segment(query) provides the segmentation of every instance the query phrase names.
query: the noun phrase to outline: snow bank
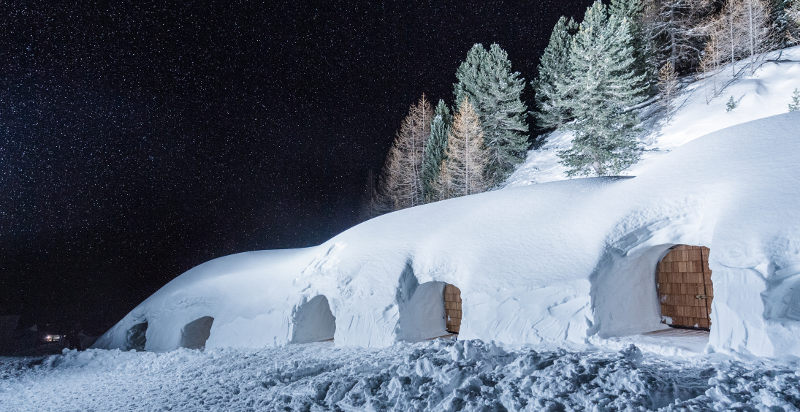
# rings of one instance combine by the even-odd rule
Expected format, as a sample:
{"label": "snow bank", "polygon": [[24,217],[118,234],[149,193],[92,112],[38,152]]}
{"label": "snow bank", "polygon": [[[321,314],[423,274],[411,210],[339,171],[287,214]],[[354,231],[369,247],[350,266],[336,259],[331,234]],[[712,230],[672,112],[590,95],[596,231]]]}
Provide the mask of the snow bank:
{"label": "snow bank", "polygon": [[631,345],[619,351],[512,348],[476,341],[437,341],[419,344],[401,344],[385,349],[349,348],[325,344],[290,345],[253,351],[237,349],[178,350],[166,353],[91,350],[83,352],[71,351],[42,360],[0,358],[0,404],[7,411],[58,410],[416,410],[659,410],[776,410],[795,411],[800,403],[800,379],[799,364],[707,358],[686,360],[644,354]]}
{"label": "snow bank", "polygon": [[[96,348],[133,348],[128,331],[147,321],[145,349],[159,351],[181,347],[181,334],[186,325],[207,315],[214,318],[205,347],[260,347],[319,338],[297,339],[301,332],[332,318],[336,345],[385,346],[401,340],[419,340],[442,335],[440,288],[446,282],[461,288],[463,315],[459,339],[482,339],[509,343],[576,342],[640,333],[662,328],[655,288],[655,265],[671,246],[679,244],[709,245],[714,293],[709,350],[751,353],[764,356],[800,355],[800,233],[800,173],[798,167],[800,112],[750,122],[697,139],[641,167],[637,177],[580,179],[496,191],[422,206],[385,215],[357,226],[314,248],[244,253],[212,260],[179,276],[141,304],[98,340]],[[303,315],[303,306],[323,295],[332,314]]]}

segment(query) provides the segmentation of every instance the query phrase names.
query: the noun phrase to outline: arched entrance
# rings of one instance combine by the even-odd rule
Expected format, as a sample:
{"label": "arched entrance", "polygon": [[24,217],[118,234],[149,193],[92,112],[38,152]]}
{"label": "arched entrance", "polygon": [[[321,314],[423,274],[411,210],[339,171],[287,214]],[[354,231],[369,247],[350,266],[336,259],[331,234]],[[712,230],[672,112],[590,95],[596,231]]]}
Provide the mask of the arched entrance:
{"label": "arched entrance", "polygon": [[146,333],[148,326],[148,322],[144,322],[138,323],[131,327],[126,333],[127,345],[128,350],[144,351],[146,344]]}
{"label": "arched entrance", "polygon": [[306,343],[328,341],[333,341],[336,328],[336,319],[331,310],[327,298],[322,295],[318,295],[299,306],[294,315],[292,335],[291,343]]}
{"label": "arched entrance", "polygon": [[713,297],[713,286],[711,280],[711,271],[708,264],[709,248],[702,246],[679,245],[670,249],[668,253],[658,262],[656,278],[658,295],[661,311],[661,322],[674,327],[702,329],[708,330],[711,326],[710,321],[711,305]]}
{"label": "arched entrance", "polygon": [[179,346],[190,349],[204,349],[207,340],[210,336],[210,332],[214,319],[213,317],[208,316],[204,316],[186,324],[183,328],[181,334],[181,342]]}

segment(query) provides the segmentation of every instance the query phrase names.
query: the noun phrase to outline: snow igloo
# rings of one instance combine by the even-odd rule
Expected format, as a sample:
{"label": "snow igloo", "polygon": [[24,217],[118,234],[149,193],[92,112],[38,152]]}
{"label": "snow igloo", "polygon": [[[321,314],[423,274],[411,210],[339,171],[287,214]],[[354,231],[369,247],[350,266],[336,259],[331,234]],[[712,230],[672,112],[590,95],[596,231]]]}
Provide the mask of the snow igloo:
{"label": "snow igloo", "polygon": [[[130,348],[129,330],[147,319],[144,350],[170,350],[181,346],[184,325],[204,316],[214,318],[203,347],[257,347],[332,340],[335,345],[385,346],[400,341],[416,341],[445,336],[454,338],[455,313],[445,301],[449,284],[458,289],[458,339],[483,339],[513,344],[574,342],[581,343],[666,329],[668,324],[710,329],[706,350],[767,356],[800,355],[800,174],[798,167],[800,113],[789,113],[736,126],[699,138],[640,166],[635,177],[577,179],[505,189],[429,204],[384,215],[353,227],[319,246],[302,249],[249,252],[219,258],[193,268],[161,288],[97,340],[96,348]],[[700,247],[700,268],[691,249],[677,260],[667,255],[687,247]]]}

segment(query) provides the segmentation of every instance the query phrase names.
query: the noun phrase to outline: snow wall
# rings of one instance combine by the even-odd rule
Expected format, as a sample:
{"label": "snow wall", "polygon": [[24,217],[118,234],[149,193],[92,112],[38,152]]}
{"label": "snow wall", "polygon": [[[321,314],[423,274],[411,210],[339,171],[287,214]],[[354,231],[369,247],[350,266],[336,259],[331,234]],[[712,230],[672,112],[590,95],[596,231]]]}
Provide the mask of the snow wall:
{"label": "snow wall", "polygon": [[250,252],[218,258],[194,268],[174,279],[128,314],[96,342],[96,347],[129,349],[142,343],[132,338],[145,322],[145,349],[163,351],[181,346],[182,332],[192,321],[208,316],[214,318],[205,347],[283,345],[295,341],[322,340],[332,333],[337,345],[385,346],[400,340],[419,340],[444,334],[440,299],[442,283],[450,283],[462,289],[463,315],[459,339],[477,338],[508,343],[585,342],[590,338],[629,335],[662,328],[655,286],[655,265],[671,246],[681,244],[709,246],[714,292],[709,350],[769,356],[800,355],[800,113],[790,113],[743,124],[697,139],[652,162],[635,177],[578,179],[502,190],[430,204],[385,215],[356,226],[319,246],[303,249]]}

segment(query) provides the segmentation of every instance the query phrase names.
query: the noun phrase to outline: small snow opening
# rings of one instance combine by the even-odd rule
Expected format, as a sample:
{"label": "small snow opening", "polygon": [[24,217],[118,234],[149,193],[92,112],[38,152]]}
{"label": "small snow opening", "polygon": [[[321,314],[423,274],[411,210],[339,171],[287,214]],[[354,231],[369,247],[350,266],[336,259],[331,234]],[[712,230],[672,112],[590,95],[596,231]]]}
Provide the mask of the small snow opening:
{"label": "small snow opening", "polygon": [[400,307],[399,329],[397,334],[398,340],[411,341],[419,341],[454,336],[459,332],[461,321],[461,307],[460,290],[455,286],[441,282],[434,281],[421,284],[414,289],[409,300]]}
{"label": "small snow opening", "polygon": [[181,342],[179,346],[190,349],[203,349],[209,337],[214,318],[209,316],[204,316],[186,324],[181,331]]}
{"label": "small snow opening", "polygon": [[333,341],[336,329],[335,318],[330,308],[327,298],[323,295],[318,295],[299,306],[294,316],[292,338],[290,343],[305,343],[327,341]]}
{"label": "small snow opening", "polygon": [[141,322],[131,327],[126,333],[127,349],[130,350],[144,351],[146,343],[146,333],[148,326],[148,322]]}

